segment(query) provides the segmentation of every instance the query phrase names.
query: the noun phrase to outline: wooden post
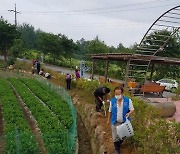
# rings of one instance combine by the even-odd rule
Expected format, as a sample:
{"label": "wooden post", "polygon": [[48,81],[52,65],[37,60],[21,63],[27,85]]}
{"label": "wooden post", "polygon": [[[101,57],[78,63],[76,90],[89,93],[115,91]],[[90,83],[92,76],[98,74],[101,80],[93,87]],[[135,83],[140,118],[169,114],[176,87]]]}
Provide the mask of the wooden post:
{"label": "wooden post", "polygon": [[92,67],[92,71],[91,78],[93,81],[94,77],[94,70],[95,64],[95,60],[93,59]]}
{"label": "wooden post", "polygon": [[107,60],[106,60],[105,73],[105,84],[107,82],[108,70],[109,65],[109,61]]}
{"label": "wooden post", "polygon": [[152,81],[154,71],[154,67],[155,65],[156,64],[152,63],[151,72],[150,77],[150,81]]}
{"label": "wooden post", "polygon": [[130,58],[127,62],[126,70],[125,77],[125,83],[124,88],[127,88],[128,86],[128,81],[129,77],[128,79],[129,71]]}

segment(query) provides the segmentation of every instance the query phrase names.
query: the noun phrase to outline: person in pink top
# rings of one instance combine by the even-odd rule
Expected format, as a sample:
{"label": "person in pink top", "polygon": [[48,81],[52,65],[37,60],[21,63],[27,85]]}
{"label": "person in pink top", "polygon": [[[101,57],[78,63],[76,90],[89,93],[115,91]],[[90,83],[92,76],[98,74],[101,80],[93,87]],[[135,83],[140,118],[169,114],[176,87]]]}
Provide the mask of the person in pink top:
{"label": "person in pink top", "polygon": [[75,71],[76,80],[78,80],[80,78],[80,74],[77,68]]}

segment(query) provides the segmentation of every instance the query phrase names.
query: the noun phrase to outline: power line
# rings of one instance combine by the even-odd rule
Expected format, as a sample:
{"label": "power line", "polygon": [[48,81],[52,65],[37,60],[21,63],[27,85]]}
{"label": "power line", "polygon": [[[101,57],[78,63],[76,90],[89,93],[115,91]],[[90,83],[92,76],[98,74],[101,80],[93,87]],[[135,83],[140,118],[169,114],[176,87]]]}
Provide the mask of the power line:
{"label": "power line", "polygon": [[[41,11],[37,12],[27,11],[23,11],[25,15],[26,14],[57,14],[55,13],[62,14],[73,15],[73,13],[82,13],[87,12],[87,14],[95,14],[104,13],[108,12],[106,13],[113,12],[110,10],[114,10],[119,9],[132,7],[136,6],[140,6],[150,4],[154,4],[155,2],[155,4],[167,1],[171,1],[169,0],[153,0],[148,2],[134,3],[124,5],[114,6],[108,7],[96,8],[88,9],[76,10],[60,11],[56,10],[58,11]],[[115,12],[120,11],[122,10],[118,10]],[[106,11],[107,12],[100,12],[102,11]],[[107,11],[108,9],[110,11]],[[127,9],[130,10],[132,9]],[[95,11],[97,12],[92,12]]]}
{"label": "power line", "polygon": [[[88,12],[86,13],[80,12],[76,14],[71,13],[63,14],[65,12],[55,12],[62,15],[74,15],[72,16],[76,15],[80,15],[95,14],[102,14],[111,13],[122,12],[129,11],[138,10],[151,9],[163,7],[168,6],[175,5],[179,5],[179,3],[177,4],[178,3],[174,4],[170,4],[158,6],[144,7],[137,8],[131,9],[117,10],[110,11],[98,12]],[[37,14],[46,16],[50,14],[51,13],[53,12],[47,13],[49,12],[45,13],[35,12],[37,13],[33,12],[30,12],[32,13],[23,13],[26,14],[37,15]]]}
{"label": "power line", "polygon": [[15,26],[17,26],[17,14],[21,12],[18,12],[16,9],[16,3],[15,5],[15,9],[13,10],[8,10],[9,12],[13,12],[15,15]]}

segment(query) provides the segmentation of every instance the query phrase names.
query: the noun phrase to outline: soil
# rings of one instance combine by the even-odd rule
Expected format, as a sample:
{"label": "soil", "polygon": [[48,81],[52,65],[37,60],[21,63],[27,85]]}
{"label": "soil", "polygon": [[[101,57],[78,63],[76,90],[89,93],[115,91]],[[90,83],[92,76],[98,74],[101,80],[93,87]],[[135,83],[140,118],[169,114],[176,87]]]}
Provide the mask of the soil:
{"label": "soil", "polygon": [[[93,154],[92,149],[90,141],[90,138],[81,118],[79,114],[78,116],[77,123],[78,132],[79,148],[79,154]],[[106,144],[107,150],[107,154],[113,154],[114,152],[114,146],[112,140],[111,127],[106,124],[107,119],[108,118],[104,116],[103,111],[100,115],[96,120],[98,121],[97,123],[98,125],[103,127],[103,132],[105,132],[106,133],[104,141],[105,146]],[[29,112],[25,107],[25,106],[23,102],[21,102],[22,108],[32,130],[35,135],[39,145],[39,147],[42,152],[42,153],[46,153],[44,146],[43,141],[40,136],[41,136],[41,134],[39,130],[35,121],[31,118],[31,114]],[[133,145],[125,142],[122,144],[121,153],[124,154],[137,154]],[[80,103],[84,103],[87,102],[87,98],[83,98],[83,97],[80,92],[79,94],[77,91],[77,89],[73,89],[69,91],[70,96],[75,95],[82,99],[78,99]],[[57,85],[63,86],[63,88],[65,84],[63,82],[59,82],[59,80],[55,78],[52,78],[51,81],[52,82]]]}
{"label": "soil", "polygon": [[25,117],[28,122],[29,125],[33,133],[34,134],[39,147],[39,149],[42,154],[46,154],[47,153],[44,145],[43,139],[42,139],[40,130],[37,125],[36,121],[31,114],[28,109],[25,105],[25,104],[19,95],[16,91],[14,87],[12,86],[14,92],[18,100],[23,111]]}
{"label": "soil", "polygon": [[[78,130],[79,148],[79,154],[84,154],[84,153],[88,154],[92,154],[92,148],[90,143],[90,139],[88,135],[88,133],[84,125],[82,120],[81,119],[80,115],[78,115],[78,119],[77,124]],[[97,125],[101,126],[105,129],[103,131],[106,133],[104,141],[104,145],[108,146],[107,147],[107,154],[113,154],[114,152],[114,147],[112,139],[111,129],[110,124],[108,127],[107,122],[107,117],[104,116],[104,112],[103,110],[98,118],[97,116]],[[134,147],[133,143],[131,144],[124,142],[122,145],[121,149],[121,153],[124,154],[137,154],[136,150]],[[79,103],[83,103],[87,102],[86,98],[84,98],[82,94],[76,89],[74,89],[72,88],[69,92],[69,93],[72,97],[76,96],[77,97],[78,95],[78,99]],[[64,88],[65,84],[63,82],[59,82],[57,79],[53,78],[52,77],[51,82],[52,82],[57,85],[63,86]]]}
{"label": "soil", "polygon": [[3,154],[4,152],[4,145],[5,141],[4,136],[4,127],[3,118],[2,111],[2,107],[0,104],[0,153]]}
{"label": "soil", "polygon": [[[98,123],[96,123],[104,128],[103,131],[107,133],[106,134],[105,137],[106,135],[104,142],[107,147],[107,154],[113,154],[114,152],[114,147],[113,143],[112,138],[111,126],[109,125],[108,127],[107,122],[107,117],[105,117],[104,112],[103,110],[100,114],[100,115],[97,119]],[[135,150],[133,146],[133,144],[130,144],[126,142],[123,142],[122,146],[121,147],[121,153],[124,154],[135,154],[138,152],[135,152]]]}
{"label": "soil", "polygon": [[86,154],[84,153],[88,154],[92,154],[92,150],[90,141],[87,130],[86,129],[79,114],[77,116],[77,124],[78,136],[79,146],[79,150],[78,154]]}
{"label": "soil", "polygon": [[[104,145],[106,145],[107,154],[113,154],[114,152],[114,147],[112,139],[112,136],[111,125],[107,125],[107,116],[105,116],[104,111],[102,108],[102,112],[98,113],[98,117],[95,118],[97,119],[93,119],[97,122],[97,126],[99,126],[103,127],[103,129],[102,133],[105,133],[103,143],[104,141]],[[121,147],[121,153],[124,154],[137,154],[137,152],[135,148],[133,143],[127,143],[126,141],[124,142],[123,143]],[[77,96],[81,98],[77,98],[80,104],[81,103],[87,102],[86,100],[81,93],[77,92],[77,90],[73,89],[70,92],[70,93],[72,97]],[[95,103],[94,105],[94,111],[95,109]],[[83,97],[80,97],[81,96]]]}
{"label": "soil", "polygon": [[[82,120],[80,115],[78,113],[77,116],[77,123],[78,139],[79,148],[78,150],[78,154],[90,154],[94,153],[92,151],[92,149],[89,136],[85,126]],[[53,77],[51,80],[54,84],[62,86],[65,86],[61,84],[60,83],[57,79],[53,79]]]}

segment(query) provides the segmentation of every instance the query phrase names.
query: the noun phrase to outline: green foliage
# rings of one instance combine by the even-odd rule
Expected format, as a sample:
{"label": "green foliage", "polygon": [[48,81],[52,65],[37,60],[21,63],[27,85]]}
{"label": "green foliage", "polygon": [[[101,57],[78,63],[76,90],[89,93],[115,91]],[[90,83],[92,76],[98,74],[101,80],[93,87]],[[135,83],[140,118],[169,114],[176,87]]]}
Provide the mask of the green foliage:
{"label": "green foliage", "polygon": [[75,51],[78,47],[77,46],[73,41],[72,39],[68,39],[68,37],[64,35],[60,35],[59,33],[59,36],[61,40],[61,44],[63,52],[64,57],[68,58],[72,58]]}
{"label": "green foliage", "polygon": [[17,57],[25,51],[23,43],[21,39],[15,39],[11,48],[10,49],[10,53],[8,55],[12,57]]}
{"label": "green foliage", "polygon": [[64,130],[64,126],[60,123],[59,122],[59,121],[55,115],[52,115],[51,111],[48,108],[44,107],[44,106],[40,100],[34,96],[32,92],[21,82],[16,79],[12,78],[10,78],[9,81],[13,84],[17,91],[20,95],[27,106],[31,111],[32,113],[35,117],[42,132],[45,132],[43,133],[54,131],[52,132],[57,132],[61,130]]}
{"label": "green foliage", "polygon": [[70,129],[72,125],[73,121],[71,113],[68,105],[66,101],[65,101],[57,94],[48,89],[48,87],[44,85],[45,84],[39,82],[35,80],[29,79],[24,79],[26,78],[20,80],[25,83],[33,92],[36,96],[37,96],[49,107],[52,112],[56,114],[56,115],[60,121],[66,128],[66,129]]}
{"label": "green foliage", "polygon": [[[129,142],[133,141],[139,153],[149,154],[153,153],[158,154],[164,153],[162,154],[170,153],[175,154],[180,152],[179,142],[180,134],[180,124],[173,121],[169,122],[165,121],[165,120],[160,118],[160,110],[153,107],[142,101],[138,98],[125,93],[124,95],[125,95],[131,98],[134,106],[135,110],[131,117],[131,121],[134,129],[134,134],[133,138],[128,140]],[[76,85],[76,88],[84,94],[89,99],[93,100],[93,91],[98,87],[102,86],[102,84],[99,84],[98,81],[91,81],[79,80]],[[114,87],[108,83],[104,84],[103,84],[111,89],[111,96],[115,95],[114,94],[113,91]]]}
{"label": "green foliage", "polygon": [[50,53],[55,60],[62,52],[62,49],[60,37],[58,35],[50,34],[52,33],[48,33],[42,32],[44,33],[40,33],[38,38],[38,42],[39,48],[40,49],[42,50],[44,54],[46,54]]}
{"label": "green foliage", "polygon": [[7,62],[9,66],[10,65],[14,65],[14,64],[16,60],[16,58],[14,57],[9,57]]}
{"label": "green foliage", "polygon": [[[6,80],[1,78],[0,87],[0,101],[2,105],[3,115],[3,116],[5,123],[5,138],[6,142],[5,147],[6,153],[16,153],[16,147],[19,142],[21,142],[21,145],[18,145],[19,151],[21,153],[38,153],[37,143],[35,142],[35,138],[31,131],[30,132],[30,128],[24,116],[23,112],[15,95],[14,94],[12,89]],[[18,136],[18,141],[17,139]]]}
{"label": "green foliage", "polygon": [[[179,66],[174,66],[170,65],[158,64],[160,65],[155,65],[155,69],[156,75],[154,77],[155,80],[158,80],[164,78],[172,78],[176,79],[180,78],[180,70]],[[164,50],[164,51],[157,53],[157,56],[168,57],[180,58],[180,43],[179,39],[180,39],[179,33],[177,33],[177,34],[170,38],[170,39],[167,45]],[[162,42],[156,42],[151,40],[164,40],[164,41],[168,38],[162,36],[165,35],[170,35],[170,32],[166,30],[161,30],[163,31],[156,31],[152,33],[151,34],[148,38],[148,41],[146,43],[150,45],[157,45],[161,46],[162,44]],[[154,49],[157,49],[157,47],[154,47]],[[151,48],[153,48],[152,46]]]}
{"label": "green foliage", "polygon": [[81,79],[80,78],[77,82],[76,88],[77,87],[79,89],[83,90],[84,92],[89,94],[90,91],[91,93],[94,92],[97,87],[98,87],[99,83],[99,82],[95,80],[93,81],[88,81]]}
{"label": "green foliage", "polygon": [[7,68],[7,64],[4,60],[0,60],[0,70],[3,70]]}
{"label": "green foliage", "polygon": [[126,53],[133,53],[134,50],[132,48],[128,48],[124,47],[122,43],[119,43],[118,47],[117,45],[117,50],[113,51],[115,52]]}
{"label": "green foliage", "polygon": [[34,27],[31,25],[25,23],[23,24],[17,28],[18,30],[21,34],[21,38],[23,41],[24,45],[26,48],[27,49],[37,49],[37,44],[38,34],[42,31],[37,30],[37,32]]}
{"label": "green foliage", "polygon": [[8,51],[13,44],[14,41],[17,37],[18,39],[19,34],[18,31],[17,31],[15,26],[10,24],[2,18],[0,18],[0,52],[4,57],[6,61]]}
{"label": "green foliage", "polygon": [[21,61],[15,61],[14,68],[15,66],[15,69],[19,70],[23,70],[30,71],[32,67],[33,66],[29,63]]}
{"label": "green foliage", "polygon": [[[9,80],[14,86],[26,105],[29,109],[36,120],[39,128],[40,128],[45,145],[46,149],[49,153],[68,153],[68,147],[69,147],[67,143],[68,139],[68,132],[65,127],[69,128],[71,126],[72,120],[70,112],[66,102],[61,99],[61,97],[51,91],[48,90],[48,87],[34,80],[28,79],[20,79],[20,80],[13,78],[9,78]],[[27,85],[23,84],[26,83]],[[30,89],[27,88],[29,87]]]}
{"label": "green foliage", "polygon": [[99,53],[108,53],[108,46],[103,42],[98,39],[96,39],[91,41],[90,41],[87,48],[88,48],[88,53],[92,54]]}
{"label": "green foliage", "polygon": [[178,139],[177,139],[180,134],[177,129],[178,125],[174,122],[167,122],[159,117],[158,112],[159,114],[159,110],[156,109],[135,98],[136,99],[132,98],[135,109],[135,114],[133,114],[132,121],[135,133],[133,139],[137,147],[138,147],[138,151],[142,153],[148,153],[146,154],[153,153],[175,153],[173,154],[180,152],[180,149],[178,145]]}

